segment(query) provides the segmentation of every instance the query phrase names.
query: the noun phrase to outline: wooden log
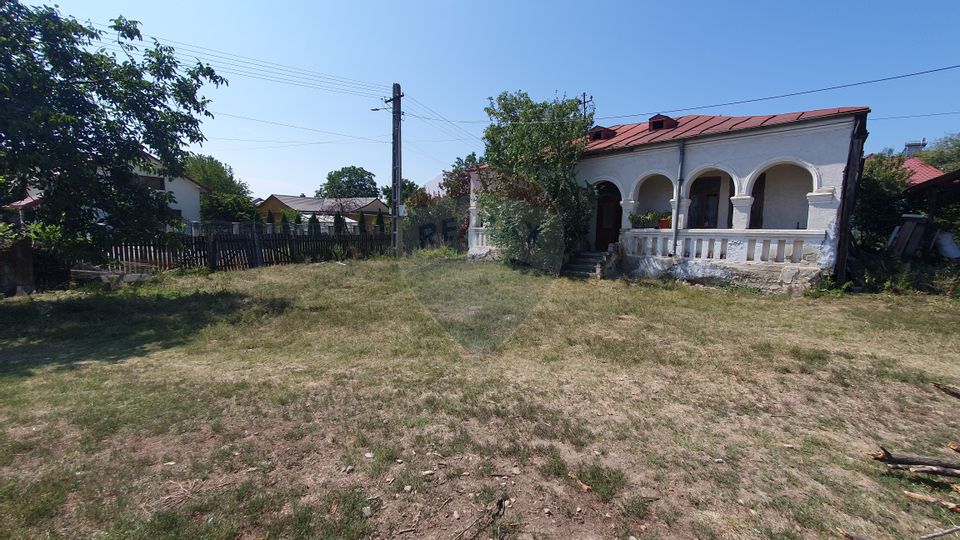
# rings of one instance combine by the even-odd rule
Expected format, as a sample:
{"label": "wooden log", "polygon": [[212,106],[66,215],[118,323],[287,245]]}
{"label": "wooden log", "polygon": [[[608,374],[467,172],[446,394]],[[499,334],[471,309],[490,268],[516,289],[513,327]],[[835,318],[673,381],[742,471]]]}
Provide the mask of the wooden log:
{"label": "wooden log", "polygon": [[881,446],[879,452],[867,452],[866,454],[875,460],[892,464],[923,466],[928,465],[936,467],[941,467],[949,469],[960,469],[960,461],[952,460],[943,458],[910,454],[893,453]]}
{"label": "wooden log", "polygon": [[915,466],[909,468],[910,472],[917,473],[933,474],[935,475],[955,477],[960,477],[960,469],[956,469],[932,466]]}
{"label": "wooden log", "polygon": [[921,536],[921,540],[928,540],[960,532],[960,526],[956,526],[948,529],[931,533]]}
{"label": "wooden log", "polygon": [[960,453],[960,443],[953,441],[952,441],[946,446],[950,449],[956,452]]}
{"label": "wooden log", "polygon": [[921,502],[939,505],[954,512],[960,512],[960,504],[950,502],[931,496],[908,491],[904,491],[904,494],[909,498]]}
{"label": "wooden log", "polygon": [[934,387],[940,390],[944,393],[955,398],[960,399],[960,389],[953,386],[941,383],[933,383]]}

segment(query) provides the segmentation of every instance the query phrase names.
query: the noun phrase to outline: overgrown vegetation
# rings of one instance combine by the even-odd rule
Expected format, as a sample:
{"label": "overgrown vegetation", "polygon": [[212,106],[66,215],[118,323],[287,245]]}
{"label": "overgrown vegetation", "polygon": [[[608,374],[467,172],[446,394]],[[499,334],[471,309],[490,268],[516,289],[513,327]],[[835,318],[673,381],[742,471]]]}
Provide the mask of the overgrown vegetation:
{"label": "overgrown vegetation", "polygon": [[[852,237],[856,248],[850,269],[850,283],[844,284],[847,290],[855,289],[870,292],[886,292],[903,293],[915,291],[956,296],[960,293],[957,270],[954,265],[940,265],[933,254],[920,258],[900,259],[889,252],[886,246],[889,237],[901,222],[903,213],[925,213],[928,207],[927,201],[921,198],[910,198],[905,192],[911,174],[903,166],[905,157],[888,150],[866,160],[851,221]],[[934,227],[955,230],[954,213],[959,206],[945,194]],[[947,150],[956,145],[948,138],[937,144],[945,149],[935,150],[930,155],[939,156],[942,163],[951,153]],[[833,288],[835,284],[827,282],[821,285],[818,294],[827,289]]]}
{"label": "overgrown vegetation", "polygon": [[238,272],[170,274],[155,282],[116,291],[68,291],[0,301],[0,530],[11,537],[387,537],[411,528],[406,537],[453,537],[502,496],[511,503],[483,534],[579,537],[602,535],[671,538],[833,538],[838,527],[876,538],[901,537],[946,528],[956,514],[905,500],[902,490],[925,491],[905,475],[883,472],[861,453],[882,444],[925,455],[951,451],[936,447],[960,430],[953,402],[929,386],[932,381],[960,382],[960,303],[943,297],[878,295],[790,298],[661,282],[561,281],[494,263],[470,263],[447,252],[421,252],[417,257],[270,267]]}
{"label": "overgrown vegetation", "polygon": [[558,250],[561,255],[574,249],[588,231],[594,192],[576,183],[575,168],[585,147],[588,132],[593,120],[593,112],[582,113],[578,99],[557,98],[537,103],[524,92],[511,93],[505,92],[490,100],[486,111],[492,123],[484,131],[485,159],[490,168],[480,175],[481,188],[485,194],[479,201],[487,227],[495,244],[501,249],[506,259],[531,264],[548,271],[557,271],[561,261],[554,255]]}
{"label": "overgrown vegetation", "polygon": [[[143,45],[138,22],[118,16],[106,31],[61,15],[55,7],[31,7],[14,0],[0,3],[0,26],[4,38],[0,50],[0,77],[3,95],[0,131],[7,142],[0,153],[0,202],[18,200],[34,189],[43,193],[43,201],[34,215],[46,241],[74,257],[94,251],[112,241],[152,237],[158,228],[178,221],[168,207],[171,194],[145,186],[135,173],[137,167],[159,175],[177,177],[182,171],[186,145],[202,142],[201,117],[210,116],[207,99],[200,93],[204,84],[220,85],[226,81],[205,64],[184,64],[169,45]],[[143,152],[150,151],[160,159],[159,167]],[[112,52],[102,45],[122,49],[120,53]]]}

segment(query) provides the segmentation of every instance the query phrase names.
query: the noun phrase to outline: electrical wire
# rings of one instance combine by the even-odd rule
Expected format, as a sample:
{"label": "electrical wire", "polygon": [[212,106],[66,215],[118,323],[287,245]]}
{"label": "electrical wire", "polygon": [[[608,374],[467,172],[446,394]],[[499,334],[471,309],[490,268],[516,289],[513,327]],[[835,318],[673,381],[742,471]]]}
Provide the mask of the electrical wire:
{"label": "electrical wire", "polygon": [[[648,116],[660,113],[671,113],[684,112],[766,101],[786,98],[879,83],[953,70],[960,68],[960,64],[955,64],[924,70],[874,79],[841,84],[775,95],[766,96],[691,107],[676,108],[672,109],[625,114],[602,116],[594,118],[598,120],[606,120]],[[437,117],[428,119],[440,120],[456,124],[489,124],[491,120],[451,120],[436,114]],[[561,122],[558,120],[535,120],[517,122],[515,123],[536,124]],[[428,120],[415,115],[410,116]]]}
{"label": "electrical wire", "polygon": [[[381,95],[371,92],[362,92],[330,86],[308,79],[301,79],[281,73],[263,72],[253,71],[237,65],[222,65],[217,62],[205,61],[219,74],[235,75],[243,77],[320,90],[374,99],[380,99]],[[173,57],[184,63],[197,61],[202,62],[209,59],[196,58],[180,54],[175,51]],[[110,51],[128,53],[123,48],[117,45],[105,45],[101,44],[98,48]]]}
{"label": "electrical wire", "polygon": [[308,127],[261,119],[229,113],[214,111],[208,111],[213,114],[256,122],[309,131],[343,137],[351,139],[363,140],[375,142],[388,142],[369,137],[351,135],[339,132],[324,130]]}
{"label": "electrical wire", "polygon": [[[160,43],[171,43],[179,45],[184,50],[193,50],[193,52],[199,52],[206,56],[241,62],[267,69],[286,71],[303,76],[307,75],[326,80],[335,85],[348,86],[381,92],[389,90],[390,85],[365,81],[333,75],[321,72],[237,54],[212,48],[160,37],[155,35],[143,34]],[[111,30],[111,25],[90,21],[94,25]]]}
{"label": "electrical wire", "polygon": [[954,115],[960,114],[960,111],[948,111],[946,112],[942,112],[919,114],[895,116],[881,117],[869,118],[870,121],[887,120],[894,120],[918,118],[929,117],[943,116]]}

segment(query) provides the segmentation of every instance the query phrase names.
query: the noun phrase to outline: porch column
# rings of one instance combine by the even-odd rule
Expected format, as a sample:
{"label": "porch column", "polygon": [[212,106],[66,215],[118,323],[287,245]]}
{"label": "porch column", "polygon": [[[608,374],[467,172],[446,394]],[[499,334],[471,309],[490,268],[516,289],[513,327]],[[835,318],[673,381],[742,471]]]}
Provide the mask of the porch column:
{"label": "porch column", "polygon": [[751,210],[754,197],[746,195],[740,195],[729,198],[733,208],[732,229],[747,229],[749,225]]}
{"label": "porch column", "polygon": [[835,195],[833,187],[824,187],[817,190],[806,195],[808,202],[808,208],[807,229],[818,230],[822,230],[831,231],[836,220],[840,202]]}
{"label": "porch column", "polygon": [[677,199],[671,199],[670,202],[672,210],[677,214],[677,222],[674,226],[674,228],[681,229],[687,228],[687,221],[688,213],[691,202],[690,198],[683,198],[679,200],[679,205]]}
{"label": "porch column", "polygon": [[629,219],[629,214],[635,210],[636,201],[631,199],[627,199],[620,202],[622,209],[621,231],[631,229],[632,225]]}

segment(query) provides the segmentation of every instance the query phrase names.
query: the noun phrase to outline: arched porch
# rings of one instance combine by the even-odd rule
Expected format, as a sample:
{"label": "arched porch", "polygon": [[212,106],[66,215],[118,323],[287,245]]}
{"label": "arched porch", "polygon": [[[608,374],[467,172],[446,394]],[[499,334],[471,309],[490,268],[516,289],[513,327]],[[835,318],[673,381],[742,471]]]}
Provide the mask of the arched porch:
{"label": "arched porch", "polygon": [[612,181],[599,181],[593,186],[596,191],[596,204],[591,229],[591,241],[595,251],[606,251],[609,244],[618,242],[623,218],[622,198],[620,190]]}

